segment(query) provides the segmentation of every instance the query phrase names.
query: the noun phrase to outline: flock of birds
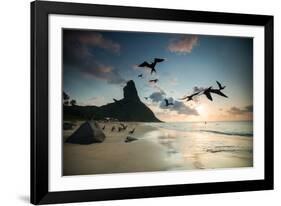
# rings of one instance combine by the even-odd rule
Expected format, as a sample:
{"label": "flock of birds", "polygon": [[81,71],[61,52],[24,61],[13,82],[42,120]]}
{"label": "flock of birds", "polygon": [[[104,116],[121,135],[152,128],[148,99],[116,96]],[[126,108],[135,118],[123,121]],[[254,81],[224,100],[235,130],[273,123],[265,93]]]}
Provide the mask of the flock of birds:
{"label": "flock of birds", "polygon": [[[217,85],[218,85],[218,89],[213,89],[213,87],[211,86],[209,87],[196,92],[190,95],[186,95],[183,97],[178,99],[180,100],[184,100],[189,101],[194,100],[194,98],[195,96],[204,95],[211,101],[213,101],[213,98],[211,94],[215,94],[223,97],[228,98],[222,91],[227,86],[222,86],[222,84],[220,82],[216,81]],[[146,61],[138,65],[138,67],[147,68],[151,70],[150,74],[157,73],[155,68],[157,64],[164,61],[166,59],[158,58],[154,58],[154,60],[150,63],[149,63]],[[166,97],[164,100],[166,106],[174,105],[174,103],[169,101]],[[160,80],[158,79],[150,79],[152,80],[147,80],[151,83],[156,83]],[[138,77],[141,78],[143,77],[143,74],[139,74]],[[148,97],[143,97],[147,100],[148,100]]]}
{"label": "flock of birds", "polygon": [[[114,125],[111,127],[110,131],[113,132],[117,131],[119,132],[126,131],[128,127],[129,126],[122,123],[121,122],[118,126]],[[137,138],[130,136],[127,136],[125,140],[126,143],[131,142],[137,140]],[[134,134],[136,128],[132,128],[134,129],[128,131],[128,134],[130,135]],[[106,129],[106,125],[105,124],[102,128],[102,130],[105,130]]]}
{"label": "flock of birds", "polygon": [[[216,81],[217,85],[218,85],[218,89],[213,89],[213,87],[211,86],[207,88],[203,89],[200,90],[190,95],[185,95],[184,97],[180,98],[179,99],[179,100],[183,100],[190,101],[194,100],[194,97],[201,95],[205,95],[210,101],[213,101],[212,93],[226,98],[229,98],[221,91],[224,90],[226,86],[222,86],[221,82]],[[157,73],[156,69],[156,65],[161,62],[165,61],[165,59],[159,58],[153,58],[155,59],[151,62],[149,63],[146,61],[136,66],[140,67],[145,68],[151,69],[150,74],[153,75],[153,73]],[[128,126],[122,123],[121,122],[118,126],[114,125],[111,127],[110,131],[113,132],[117,131],[119,132],[126,131]],[[127,136],[125,140],[126,143],[137,140],[137,138],[131,136]],[[166,107],[174,105],[174,103],[169,101],[166,97],[164,101]],[[155,84],[160,80],[156,78],[157,79],[151,79],[147,81],[150,83],[155,83]],[[136,128],[131,129],[133,130],[128,131],[128,135],[130,135],[134,134]],[[142,78],[144,74],[140,74],[139,73],[138,78]],[[104,131],[106,128],[105,124],[102,128]],[[149,97],[143,97],[147,100],[148,100]],[[116,102],[118,102],[118,100],[114,99],[112,99]]]}
{"label": "flock of birds", "polygon": [[222,86],[220,82],[216,81],[217,84],[219,88],[217,89],[213,89],[212,86],[207,88],[208,89],[202,89],[202,90],[192,94],[188,96],[185,96],[179,100],[185,100],[185,98],[188,102],[189,101],[193,100],[193,97],[199,95],[204,94],[211,102],[213,99],[211,93],[218,94],[216,95],[222,96],[226,98],[227,98],[229,97],[225,95],[221,90],[222,90],[227,86]]}

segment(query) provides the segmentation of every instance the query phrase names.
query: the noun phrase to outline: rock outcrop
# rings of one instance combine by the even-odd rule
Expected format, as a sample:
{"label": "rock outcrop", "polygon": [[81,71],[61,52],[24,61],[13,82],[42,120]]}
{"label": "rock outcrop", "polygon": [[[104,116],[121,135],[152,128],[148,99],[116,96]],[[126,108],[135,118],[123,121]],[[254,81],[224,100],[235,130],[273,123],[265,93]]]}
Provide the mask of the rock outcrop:
{"label": "rock outcrop", "polygon": [[153,112],[140,100],[134,81],[130,80],[123,89],[124,94],[124,98],[120,100],[99,107],[93,106],[64,106],[64,115],[67,117],[86,119],[94,118],[95,120],[99,120],[107,118],[112,118],[117,119],[120,121],[125,121],[148,122],[160,122],[160,120],[156,118]]}

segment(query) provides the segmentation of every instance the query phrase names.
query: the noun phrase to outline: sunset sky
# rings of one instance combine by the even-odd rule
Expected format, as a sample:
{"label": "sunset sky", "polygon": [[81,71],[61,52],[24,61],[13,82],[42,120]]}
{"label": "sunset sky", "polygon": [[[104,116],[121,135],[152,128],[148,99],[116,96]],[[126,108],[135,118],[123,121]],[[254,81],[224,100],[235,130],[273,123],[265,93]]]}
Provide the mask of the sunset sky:
{"label": "sunset sky", "polygon": [[[69,96],[77,101],[79,105],[93,105],[100,106],[114,101],[112,99],[123,99],[123,88],[127,80],[134,80],[140,98],[155,114],[161,121],[211,121],[234,120],[252,120],[253,100],[253,42],[251,38],[178,34],[149,33],[137,32],[117,32],[82,30],[63,30],[63,89]],[[222,91],[230,98],[226,98],[213,94],[213,101],[209,101],[204,94],[192,101],[185,101],[177,100],[185,95],[191,95],[198,88],[205,88],[211,86],[217,89],[216,79],[227,87]],[[157,74],[151,75],[149,69],[136,67],[144,61],[152,61],[155,57],[166,59],[156,66]],[[163,102],[164,97],[174,102],[174,106],[164,107]],[[157,78],[160,80],[157,84],[148,83],[148,80]],[[143,74],[143,78],[139,78],[138,74]],[[149,97],[147,101],[144,97]]]}

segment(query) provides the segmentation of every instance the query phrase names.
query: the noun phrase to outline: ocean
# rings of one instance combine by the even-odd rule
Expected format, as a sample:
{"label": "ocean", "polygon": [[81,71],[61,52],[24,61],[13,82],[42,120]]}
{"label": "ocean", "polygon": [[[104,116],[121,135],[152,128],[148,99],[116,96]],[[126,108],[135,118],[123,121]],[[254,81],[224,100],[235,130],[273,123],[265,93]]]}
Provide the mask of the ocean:
{"label": "ocean", "polygon": [[216,121],[212,122],[177,122],[155,123],[149,123],[149,125],[159,128],[163,128],[163,129],[180,131],[185,132],[200,132],[217,134],[233,136],[238,136],[253,137],[253,121]]}

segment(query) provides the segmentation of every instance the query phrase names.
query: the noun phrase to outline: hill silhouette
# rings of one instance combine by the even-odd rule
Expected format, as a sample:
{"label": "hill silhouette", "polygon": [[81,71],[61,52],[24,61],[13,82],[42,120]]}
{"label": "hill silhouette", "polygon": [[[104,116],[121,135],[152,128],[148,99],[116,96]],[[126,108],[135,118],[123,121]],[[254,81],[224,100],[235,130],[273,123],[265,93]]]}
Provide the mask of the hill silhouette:
{"label": "hill silhouette", "polygon": [[153,112],[143,103],[141,101],[138,95],[138,93],[133,80],[129,80],[123,90],[124,98],[116,101],[99,107],[95,106],[64,106],[64,119],[90,119],[101,120],[109,117],[112,118],[117,119],[120,121],[126,121],[149,122],[162,122],[156,118]]}

